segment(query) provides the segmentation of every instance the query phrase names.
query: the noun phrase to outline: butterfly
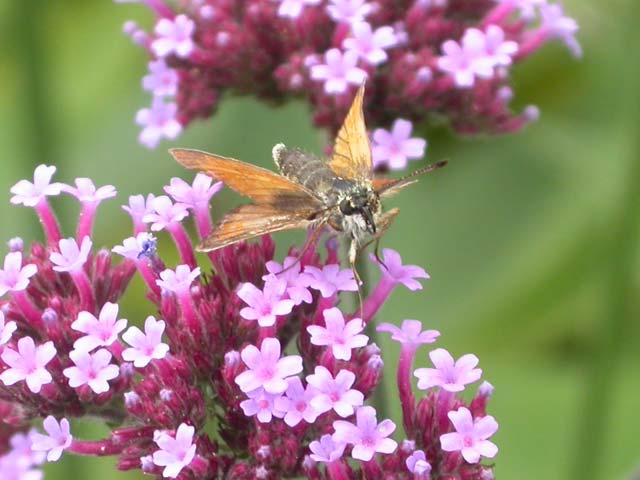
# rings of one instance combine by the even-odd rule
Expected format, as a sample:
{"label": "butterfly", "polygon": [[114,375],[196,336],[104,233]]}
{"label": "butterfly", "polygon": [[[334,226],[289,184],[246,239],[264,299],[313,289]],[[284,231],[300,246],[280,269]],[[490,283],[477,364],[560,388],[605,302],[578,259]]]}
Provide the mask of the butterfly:
{"label": "butterfly", "polygon": [[191,149],[170,149],[171,155],[185,167],[202,171],[223,183],[238,193],[250,198],[254,203],[240,206],[225,215],[198,247],[198,251],[213,251],[243,240],[284,230],[313,228],[317,233],[327,226],[333,231],[350,239],[349,262],[355,274],[355,262],[361,250],[382,236],[399,212],[398,207],[383,213],[381,201],[416,181],[418,176],[431,172],[445,165],[447,161],[440,161],[426,166],[400,179],[378,178],[374,176],[371,148],[364,121],[363,102],[365,89],[363,84],[358,90],[344,122],[337,135],[332,155],[328,158],[320,158],[281,143],[273,146],[272,155],[278,169],[277,173],[238,160]]}

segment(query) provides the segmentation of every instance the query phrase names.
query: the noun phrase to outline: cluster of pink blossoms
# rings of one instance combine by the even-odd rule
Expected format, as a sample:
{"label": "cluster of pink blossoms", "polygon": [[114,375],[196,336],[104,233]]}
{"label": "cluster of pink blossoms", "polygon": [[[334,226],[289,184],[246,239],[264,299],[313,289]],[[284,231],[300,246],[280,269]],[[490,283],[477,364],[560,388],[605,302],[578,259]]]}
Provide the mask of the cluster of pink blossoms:
{"label": "cluster of pink blossoms", "polygon": [[445,119],[455,131],[462,134],[514,132],[538,117],[538,108],[531,106],[516,114],[508,106],[514,95],[508,74],[512,65],[528,57],[550,40],[561,40],[576,57],[582,53],[575,37],[579,25],[564,14],[561,5],[544,0],[183,0],[175,2],[160,0],[140,0],[157,15],[152,33],[145,32],[133,22],[127,22],[123,30],[152,57],[142,84],[153,96],[151,107],[139,110],[136,121],[143,127],[139,141],[152,148],[163,138],[175,139],[193,119],[212,116],[223,93],[248,94],[277,103],[293,97],[303,98],[312,104],[314,123],[335,134],[343,120],[356,88],[366,80],[365,117],[372,128],[373,156],[378,169],[403,169],[409,160],[422,158],[427,143],[422,138],[410,138],[413,122]]}
{"label": "cluster of pink blossoms", "polygon": [[[404,320],[399,327],[385,322],[376,327],[403,345],[396,373],[404,433],[389,419],[379,419],[374,407],[366,404],[380,380],[383,364],[382,353],[363,331],[397,285],[413,291],[423,288],[419,280],[430,278],[420,266],[404,265],[397,251],[384,249],[380,280],[361,306],[349,315],[339,308],[342,293],[358,289],[352,271],[340,268],[335,238],[327,240],[324,256],[313,247],[301,254],[293,247],[282,264],[273,260],[274,244],[268,235],[253,244],[243,242],[208,254],[209,269],[199,268],[183,219],[192,214],[200,239],[210,233],[209,200],[222,187],[199,173],[191,184],[175,177],[165,189],[166,195],[131,196],[125,208],[133,220],[133,236],[109,250],[93,248],[92,226],[99,203],[116,195],[114,186],[96,188],[90,179],[77,179],[74,186],[51,182],[56,168],[42,165],[35,170],[33,182],[22,180],[12,187],[11,203],[34,207],[44,228],[46,242],[33,244],[28,253],[21,239],[11,239],[0,275],[0,470],[11,478],[34,480],[42,478],[41,463],[58,460],[64,452],[83,455],[117,455],[120,470],[138,469],[157,477],[187,480],[300,478],[344,480],[364,475],[368,478],[487,480],[493,478],[492,467],[480,461],[497,455],[497,447],[489,440],[499,427],[485,409],[493,388],[485,381],[470,402],[457,395],[482,377],[477,357],[467,353],[456,360],[442,347],[429,352],[432,367],[412,369],[418,347],[435,342],[440,332],[424,329],[419,320]],[[117,305],[137,271],[145,283],[150,314],[140,327],[130,326]],[[75,236],[64,239],[47,197],[63,193],[76,197],[82,206]],[[88,414],[116,425],[107,439],[88,441],[73,437],[70,422]],[[156,251],[155,233],[165,230],[172,236],[182,261],[176,268],[167,268]],[[414,398],[413,376],[424,396]]]}

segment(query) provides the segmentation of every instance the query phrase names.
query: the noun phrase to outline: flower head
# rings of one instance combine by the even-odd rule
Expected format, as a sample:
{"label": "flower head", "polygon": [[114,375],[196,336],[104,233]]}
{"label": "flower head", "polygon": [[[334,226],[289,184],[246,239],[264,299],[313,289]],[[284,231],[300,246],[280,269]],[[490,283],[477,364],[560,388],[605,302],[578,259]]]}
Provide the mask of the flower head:
{"label": "flower head", "polygon": [[106,302],[102,308],[97,318],[88,311],[80,311],[77,318],[70,326],[75,330],[83,333],[86,335],[77,339],[74,344],[75,350],[83,350],[88,352],[99,346],[103,346],[107,347],[113,344],[117,340],[119,333],[125,329],[127,325],[127,319],[118,319],[118,314],[119,306],[114,303]]}
{"label": "flower head", "polygon": [[332,435],[325,434],[318,440],[312,441],[309,446],[311,453],[311,457],[314,461],[319,462],[330,463],[341,458],[346,447],[346,443],[338,442],[335,441]]}
{"label": "flower head", "polygon": [[95,186],[91,179],[82,177],[75,179],[75,187],[68,185],[63,185],[61,190],[77,198],[80,202],[87,203],[98,203],[103,200],[117,196],[117,191],[113,185],[107,185],[97,188]]}
{"label": "flower head", "polygon": [[[421,278],[428,279],[430,278],[426,271],[421,267],[414,265],[403,265],[402,260],[398,252],[391,249],[382,249],[383,256],[382,260],[384,264],[379,266],[383,275],[394,283],[401,283],[410,290],[414,291],[422,289],[422,284],[415,278]],[[378,263],[374,256],[372,255],[369,257],[376,263]]]}
{"label": "flower head", "polygon": [[120,371],[117,365],[111,364],[112,354],[107,350],[102,348],[93,353],[90,353],[84,350],[74,350],[69,353],[69,357],[76,366],[64,368],[63,373],[69,380],[69,385],[73,388],[79,387],[86,384],[97,394],[109,391],[109,386],[108,381],[117,378]]}
{"label": "flower head", "polygon": [[26,180],[21,180],[11,187],[10,191],[13,195],[10,200],[12,204],[21,204],[25,206],[32,207],[36,206],[39,202],[47,196],[54,196],[60,194],[63,185],[59,183],[51,183],[51,180],[56,170],[55,166],[38,165],[34,172],[34,179],[33,183]]}
{"label": "flower head", "polygon": [[59,242],[59,252],[51,252],[50,256],[50,260],[54,265],[53,270],[60,272],[72,272],[82,269],[87,260],[92,247],[92,241],[88,236],[84,236],[79,247],[74,238],[62,239]]}
{"label": "flower head", "polygon": [[375,453],[393,453],[397,447],[397,442],[387,437],[392,434],[396,427],[394,423],[388,419],[378,423],[376,416],[376,410],[370,406],[362,406],[356,412],[356,424],[347,421],[337,420],[333,423],[334,431],[333,438],[334,442],[341,442],[353,445],[352,456],[355,460],[370,461],[373,457]]}
{"label": "flower head", "polygon": [[366,71],[357,66],[359,56],[355,51],[351,50],[342,53],[338,48],[332,48],[325,53],[324,57],[325,63],[320,63],[310,66],[311,70],[310,74],[312,79],[324,82],[324,89],[327,94],[341,94],[346,92],[349,84],[360,86],[366,79],[368,75]]}
{"label": "flower head", "polygon": [[193,426],[181,423],[175,433],[175,437],[164,431],[156,431],[154,434],[154,442],[158,445],[159,449],[153,453],[153,463],[158,466],[165,467],[163,471],[163,477],[172,478],[176,478],[181,471],[192,462],[195,456],[197,447],[193,441],[195,430]]}
{"label": "flower head", "polygon": [[157,320],[152,316],[148,316],[145,322],[144,329],[144,333],[138,328],[134,326],[129,328],[122,336],[124,341],[128,343],[131,347],[124,350],[122,356],[125,361],[132,361],[135,367],[142,368],[149,364],[152,359],[163,359],[169,350],[169,346],[162,342],[162,337],[165,327],[165,322],[161,320]]}
{"label": "flower head", "polygon": [[473,419],[470,410],[465,407],[461,407],[456,411],[451,411],[447,414],[456,431],[454,432],[442,434],[440,438],[442,449],[449,452],[456,451],[460,451],[464,459],[469,463],[475,463],[479,462],[481,456],[492,458],[498,453],[498,448],[494,443],[488,440],[498,429],[498,424],[492,416],[486,416],[479,418]]}
{"label": "flower head", "polygon": [[368,337],[361,333],[364,329],[364,322],[359,318],[355,318],[346,323],[343,314],[339,309],[334,307],[323,311],[323,316],[325,320],[325,327],[314,325],[307,327],[307,330],[311,336],[310,342],[315,345],[331,347],[333,354],[336,359],[347,360],[351,360],[351,349],[365,346],[368,341]]}
{"label": "flower head", "polygon": [[449,392],[459,392],[464,390],[465,385],[476,382],[482,376],[482,370],[474,367],[480,362],[475,355],[469,354],[463,355],[456,362],[448,351],[440,348],[436,349],[429,353],[429,357],[436,368],[422,368],[416,369],[414,373],[418,379],[418,388],[422,390],[438,386]]}
{"label": "flower head", "polygon": [[197,173],[191,185],[179,178],[172,178],[169,186],[164,187],[165,192],[168,194],[178,203],[184,204],[188,208],[194,208],[207,207],[213,195],[220,191],[223,185],[222,182],[216,182],[212,187],[212,177],[201,173]]}
{"label": "flower head", "polygon": [[408,344],[417,346],[423,344],[433,343],[440,336],[440,332],[436,330],[422,330],[422,323],[418,320],[412,320],[408,319],[403,321],[400,327],[394,325],[389,323],[383,323],[378,326],[376,330],[379,332],[387,332],[392,334],[391,338],[396,341],[402,344]]}
{"label": "flower head", "polygon": [[285,392],[288,386],[287,378],[302,372],[302,357],[295,355],[288,356],[280,358],[281,351],[280,342],[275,338],[266,338],[259,349],[253,345],[246,346],[241,352],[241,357],[248,369],[237,376],[235,382],[243,392],[248,393],[256,390],[262,387],[268,394],[281,394]]}
{"label": "flower head", "polygon": [[4,268],[0,272],[0,297],[10,291],[20,291],[24,290],[28,287],[30,278],[37,273],[37,266],[34,264],[28,264],[22,267],[22,252],[18,251],[9,253],[5,256],[4,263]]}
{"label": "flower head", "polygon": [[166,269],[160,272],[160,279],[156,282],[164,291],[178,293],[188,291],[191,285],[201,272],[199,267],[194,268],[193,271],[187,264],[177,265],[176,270]]}
{"label": "flower head", "polygon": [[0,346],[6,344],[11,338],[13,334],[17,328],[16,322],[12,321],[5,321],[5,317],[4,312],[0,311]]}
{"label": "flower head", "polygon": [[151,92],[155,96],[172,96],[176,94],[178,85],[178,75],[175,69],[168,67],[164,59],[161,58],[157,60],[149,62],[148,65],[149,72],[142,80],[142,85],[144,89]]}
{"label": "flower head", "polygon": [[354,407],[358,407],[362,405],[364,401],[364,395],[359,391],[351,388],[355,382],[355,374],[349,370],[341,369],[334,378],[330,371],[324,366],[319,365],[315,367],[314,373],[306,377],[307,383],[316,389],[317,393],[311,401],[311,406],[319,412],[323,413],[333,409],[336,413],[342,417],[346,417],[354,413]]}
{"label": "flower head", "polygon": [[24,379],[30,391],[34,393],[39,393],[43,385],[50,383],[52,381],[52,377],[45,367],[53,359],[57,352],[53,342],[49,341],[36,347],[34,340],[30,337],[21,337],[17,343],[17,351],[10,347],[5,347],[0,356],[3,362],[9,367],[0,374],[0,379],[6,385],[12,385]]}
{"label": "flower head", "polygon": [[372,155],[375,167],[385,165],[392,170],[397,170],[404,169],[407,165],[409,159],[419,159],[423,157],[427,142],[421,138],[411,138],[412,124],[410,121],[402,119],[396,119],[390,131],[380,128],[375,130],[373,134]]}
{"label": "flower head", "polygon": [[138,138],[140,143],[150,148],[155,148],[162,138],[175,139],[179,136],[182,130],[182,126],[176,117],[177,111],[177,105],[172,102],[166,103],[163,98],[157,96],[153,98],[151,108],[144,108],[138,111],[136,115],[136,123],[144,128],[140,133]]}
{"label": "flower head", "polygon": [[319,291],[323,298],[328,298],[340,291],[357,291],[358,287],[352,270],[348,269],[340,270],[340,265],[336,264],[329,264],[320,269],[316,267],[310,266],[305,267],[304,273],[307,278],[307,282],[311,288]]}
{"label": "flower head", "polygon": [[62,418],[59,423],[54,416],[48,415],[43,422],[43,426],[47,434],[33,433],[31,436],[33,451],[43,451],[47,452],[47,461],[52,462],[58,461],[64,450],[71,446],[72,438],[69,421],[65,418]]}
{"label": "flower head", "polygon": [[282,298],[286,288],[286,281],[277,279],[273,279],[265,283],[263,290],[258,289],[256,286],[250,283],[243,283],[236,293],[248,306],[241,309],[240,314],[244,319],[251,320],[256,320],[261,327],[267,327],[275,324],[277,316],[290,314],[294,305],[293,300]]}
{"label": "flower head", "polygon": [[183,14],[177,15],[173,20],[166,18],[162,18],[156,23],[155,30],[157,37],[152,43],[151,47],[154,53],[159,57],[165,57],[172,54],[182,58],[188,57],[194,49],[194,43],[192,37],[195,30],[195,23],[190,18]]}

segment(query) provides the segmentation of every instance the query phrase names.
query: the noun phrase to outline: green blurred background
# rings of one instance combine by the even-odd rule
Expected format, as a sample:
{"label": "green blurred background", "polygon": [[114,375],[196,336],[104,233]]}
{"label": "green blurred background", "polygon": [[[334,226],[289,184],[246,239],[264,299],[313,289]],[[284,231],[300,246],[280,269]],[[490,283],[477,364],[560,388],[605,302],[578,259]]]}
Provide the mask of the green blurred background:
{"label": "green blurred background", "polygon": [[[517,105],[536,104],[541,108],[541,120],[515,136],[460,140],[444,129],[425,129],[429,144],[427,160],[450,158],[450,165],[390,202],[404,210],[382,244],[400,250],[405,261],[426,267],[433,277],[419,294],[397,289],[377,320],[399,323],[404,318],[416,318],[444,333],[439,343],[457,356],[471,351],[479,356],[486,378],[497,387],[489,409],[500,423],[496,478],[515,480],[564,479],[626,479],[640,462],[639,419],[640,368],[638,313],[640,193],[639,82],[640,9],[638,0],[567,0],[567,11],[580,22],[584,59],[575,62],[560,44],[549,45],[514,71]],[[139,86],[148,57],[120,33],[123,21],[133,18],[148,26],[152,17],[139,5],[117,5],[110,2],[6,0],[0,3],[0,190],[6,194],[0,205],[0,238],[4,241],[18,234],[26,239],[42,237],[33,211],[9,206],[8,188],[20,178],[29,178],[39,162],[58,165],[57,180],[71,182],[76,176],[89,176],[99,185],[109,183],[118,186],[119,197],[101,208],[95,238],[98,244],[111,247],[130,234],[130,220],[119,207],[133,193],[159,192],[172,176],[192,178],[167,155],[168,142],[151,152],[136,143],[135,111],[150,102]],[[306,106],[295,102],[275,111],[250,99],[225,98],[216,117],[190,127],[174,145],[200,148],[269,166],[271,145],[281,141],[320,152],[326,138],[312,128]],[[47,468],[47,478],[139,478],[135,474],[113,473],[113,461],[69,457]],[[152,311],[146,302],[140,302],[142,286],[138,279],[125,298],[124,313],[131,320],[139,320]],[[72,232],[78,208],[72,199],[62,198],[53,202],[69,236]],[[398,348],[383,338],[388,384],[392,388]],[[239,199],[226,191],[215,198],[213,214],[218,217]],[[277,236],[279,245],[302,241],[302,234]],[[85,436],[97,438],[106,431],[89,423]],[[398,423],[399,411],[391,389],[391,416]],[[175,255],[167,241],[161,248],[165,256]],[[420,363],[426,364],[426,349],[419,354]]]}

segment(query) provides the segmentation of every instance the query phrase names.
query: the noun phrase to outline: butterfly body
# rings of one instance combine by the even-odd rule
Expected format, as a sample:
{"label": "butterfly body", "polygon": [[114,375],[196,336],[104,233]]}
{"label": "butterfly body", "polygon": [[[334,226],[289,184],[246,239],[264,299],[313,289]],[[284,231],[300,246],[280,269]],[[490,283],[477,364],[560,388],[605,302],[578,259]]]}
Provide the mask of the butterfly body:
{"label": "butterfly body", "polygon": [[318,232],[323,225],[350,239],[349,260],[353,268],[358,252],[364,244],[379,238],[386,230],[400,210],[396,208],[383,213],[380,198],[391,195],[416,181],[415,177],[445,165],[446,161],[429,165],[404,178],[396,179],[374,178],[370,146],[363,115],[364,84],[358,91],[336,140],[332,156],[326,159],[313,156],[298,149],[279,144],[274,147],[272,153],[280,174],[238,160],[189,149],[171,149],[171,153],[178,162],[187,167],[203,171],[237,192],[250,198],[254,203],[240,206],[225,215],[209,236],[205,238],[199,247],[200,251],[212,251],[252,237],[284,230],[313,227]]}

